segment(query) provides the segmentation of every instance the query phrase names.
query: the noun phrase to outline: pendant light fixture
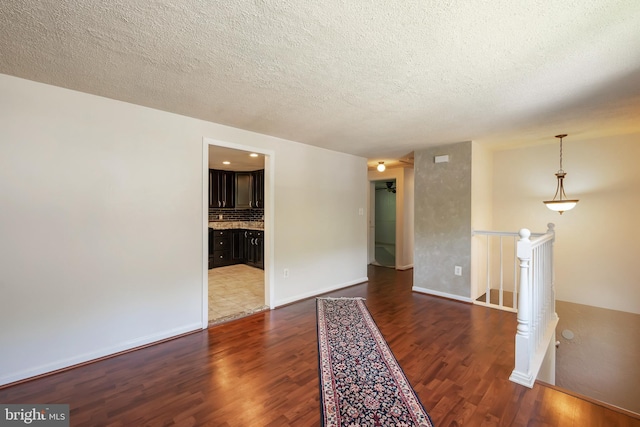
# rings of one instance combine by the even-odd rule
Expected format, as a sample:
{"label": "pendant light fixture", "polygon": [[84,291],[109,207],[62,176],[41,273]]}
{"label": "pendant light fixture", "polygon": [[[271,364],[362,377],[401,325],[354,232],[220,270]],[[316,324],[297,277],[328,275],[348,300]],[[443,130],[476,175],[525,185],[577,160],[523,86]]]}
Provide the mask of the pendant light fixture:
{"label": "pendant light fixture", "polygon": [[381,172],[385,171],[386,168],[383,161],[380,161],[377,167],[377,169],[380,173]]}
{"label": "pendant light fixture", "polygon": [[563,154],[562,147],[562,139],[568,135],[566,134],[559,135],[555,137],[560,139],[560,168],[555,175],[557,178],[557,188],[553,200],[548,201],[544,201],[544,204],[551,210],[559,212],[561,214],[565,211],[571,210],[575,207],[579,200],[575,199],[567,199],[564,189],[563,182],[566,174],[562,167],[562,158]]}

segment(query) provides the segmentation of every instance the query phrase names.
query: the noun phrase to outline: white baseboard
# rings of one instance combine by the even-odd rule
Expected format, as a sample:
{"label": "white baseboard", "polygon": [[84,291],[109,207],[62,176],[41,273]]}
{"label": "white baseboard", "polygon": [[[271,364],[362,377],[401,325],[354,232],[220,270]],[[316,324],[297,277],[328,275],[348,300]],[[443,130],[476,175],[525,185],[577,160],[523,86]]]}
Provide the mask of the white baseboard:
{"label": "white baseboard", "polygon": [[396,269],[399,270],[405,270],[412,269],[414,267],[413,264],[407,264],[409,265],[401,266],[397,266]]}
{"label": "white baseboard", "polygon": [[470,303],[474,301],[469,297],[465,297],[453,294],[445,293],[446,292],[437,291],[425,288],[413,286],[412,289],[413,291],[426,294],[442,297],[459,301]]}
{"label": "white baseboard", "polygon": [[275,302],[274,307],[277,307],[295,302],[312,297],[351,286],[363,283],[368,281],[368,277],[363,277],[358,279],[337,285],[310,292],[285,299],[281,300]]}
{"label": "white baseboard", "polygon": [[147,345],[190,332],[203,329],[200,322],[173,329],[159,333],[131,340],[125,341],[116,345],[89,352],[72,357],[55,361],[0,377],[0,386],[4,385],[60,370],[115,354],[124,351]]}

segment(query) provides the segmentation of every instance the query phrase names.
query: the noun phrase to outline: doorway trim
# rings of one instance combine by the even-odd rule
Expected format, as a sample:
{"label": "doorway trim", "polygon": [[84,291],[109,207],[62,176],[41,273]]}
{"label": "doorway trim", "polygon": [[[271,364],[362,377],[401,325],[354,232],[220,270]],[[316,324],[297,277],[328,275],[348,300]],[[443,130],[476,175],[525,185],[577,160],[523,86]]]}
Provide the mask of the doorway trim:
{"label": "doorway trim", "polygon": [[211,145],[263,154],[265,158],[264,164],[265,168],[264,181],[265,188],[264,201],[264,270],[265,304],[273,310],[274,292],[272,284],[274,283],[273,268],[274,240],[272,234],[274,222],[274,176],[275,154],[273,150],[219,140],[203,136],[202,189],[202,234],[203,238],[202,245],[202,329],[206,329],[208,325],[208,238],[208,221],[209,217],[208,194],[209,170],[209,146]]}

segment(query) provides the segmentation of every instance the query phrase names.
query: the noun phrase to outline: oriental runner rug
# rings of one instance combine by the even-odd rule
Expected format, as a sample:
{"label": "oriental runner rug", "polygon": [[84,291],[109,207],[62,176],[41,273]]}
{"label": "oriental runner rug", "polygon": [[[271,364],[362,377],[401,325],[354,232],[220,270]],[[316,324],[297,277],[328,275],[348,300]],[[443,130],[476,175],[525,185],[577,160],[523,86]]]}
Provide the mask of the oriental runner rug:
{"label": "oriental runner rug", "polygon": [[403,426],[433,427],[432,421],[410,384],[372,318],[362,298],[317,298],[317,324],[322,415],[322,425],[328,427]]}

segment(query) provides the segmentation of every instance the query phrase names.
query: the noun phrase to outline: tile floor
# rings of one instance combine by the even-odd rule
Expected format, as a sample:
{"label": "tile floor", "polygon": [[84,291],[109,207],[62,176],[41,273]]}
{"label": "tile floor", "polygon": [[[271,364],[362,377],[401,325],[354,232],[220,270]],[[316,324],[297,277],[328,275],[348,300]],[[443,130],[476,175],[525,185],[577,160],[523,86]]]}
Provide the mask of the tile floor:
{"label": "tile floor", "polygon": [[215,268],[208,271],[209,295],[209,325],[221,323],[251,314],[269,308],[265,306],[264,285],[264,271],[244,264],[239,264]]}

